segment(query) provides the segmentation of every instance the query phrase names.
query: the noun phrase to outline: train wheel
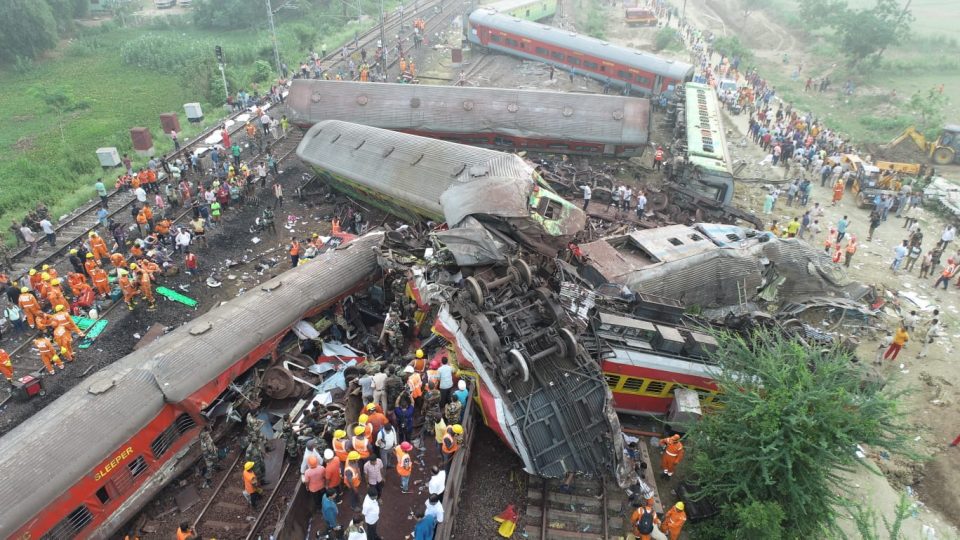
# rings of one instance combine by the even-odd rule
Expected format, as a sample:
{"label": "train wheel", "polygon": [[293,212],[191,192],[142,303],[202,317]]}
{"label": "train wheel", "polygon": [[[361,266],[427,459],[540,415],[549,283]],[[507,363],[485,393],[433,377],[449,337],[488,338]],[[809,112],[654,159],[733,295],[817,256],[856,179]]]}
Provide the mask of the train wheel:
{"label": "train wheel", "polygon": [[523,382],[528,382],[530,373],[528,365],[522,353],[516,349],[512,349],[506,354],[506,359],[509,366],[517,371],[521,376]]}
{"label": "train wheel", "polygon": [[575,337],[569,329],[565,328],[561,328],[559,332],[561,341],[563,343],[565,355],[571,359],[575,358],[577,353],[577,342]]}
{"label": "train wheel", "polygon": [[532,284],[533,275],[531,269],[528,264],[524,261],[519,259],[513,262],[513,268],[515,268],[519,277],[523,284],[528,286]]}
{"label": "train wheel", "polygon": [[482,286],[476,278],[472,276],[465,278],[465,288],[473,301],[478,306],[482,306],[484,302],[484,295]]}
{"label": "train wheel", "polygon": [[653,192],[648,195],[648,203],[651,210],[661,212],[669,206],[669,198],[667,194],[662,192]]}

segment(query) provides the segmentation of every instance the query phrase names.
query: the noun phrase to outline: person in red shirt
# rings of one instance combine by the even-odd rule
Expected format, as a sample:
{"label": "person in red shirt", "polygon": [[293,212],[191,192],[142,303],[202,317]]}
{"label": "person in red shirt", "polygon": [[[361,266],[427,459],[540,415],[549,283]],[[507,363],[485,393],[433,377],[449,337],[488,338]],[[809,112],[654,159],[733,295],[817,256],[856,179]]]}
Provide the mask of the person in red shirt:
{"label": "person in red shirt", "polygon": [[335,454],[332,449],[327,448],[324,452],[325,467],[325,483],[327,488],[336,491],[338,500],[340,498],[342,489],[341,476],[341,460]]}
{"label": "person in red shirt", "polygon": [[191,277],[191,281],[195,281],[196,276],[199,270],[199,261],[196,255],[186,248],[185,255],[185,267],[186,271]]}
{"label": "person in red shirt", "polygon": [[314,499],[316,507],[319,510],[322,506],[322,498],[326,489],[326,471],[324,467],[320,467],[316,456],[312,455],[307,457],[308,468],[302,476],[302,481],[305,485],[307,490]]}

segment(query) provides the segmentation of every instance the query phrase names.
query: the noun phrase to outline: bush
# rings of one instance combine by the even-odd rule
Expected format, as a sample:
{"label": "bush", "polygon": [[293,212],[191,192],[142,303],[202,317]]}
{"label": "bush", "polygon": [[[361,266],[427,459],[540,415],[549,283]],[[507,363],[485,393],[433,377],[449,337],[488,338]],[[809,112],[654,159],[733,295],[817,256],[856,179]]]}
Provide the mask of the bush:
{"label": "bush", "polygon": [[184,67],[201,59],[205,54],[213,55],[212,47],[203,46],[195,42],[188,42],[168,36],[153,36],[145,35],[124,44],[121,49],[121,58],[124,63],[169,74],[179,73]]}
{"label": "bush", "polygon": [[713,44],[713,49],[725,56],[732,58],[739,56],[742,60],[747,60],[753,56],[752,51],[741,42],[737,36],[725,36],[715,40]]}
{"label": "bush", "polygon": [[254,65],[254,70],[253,81],[259,83],[273,79],[274,75],[273,70],[270,63],[264,60],[257,60]]}
{"label": "bush", "polygon": [[679,37],[675,29],[667,27],[664,27],[657,31],[654,41],[654,47],[656,51],[661,51],[679,43]]}

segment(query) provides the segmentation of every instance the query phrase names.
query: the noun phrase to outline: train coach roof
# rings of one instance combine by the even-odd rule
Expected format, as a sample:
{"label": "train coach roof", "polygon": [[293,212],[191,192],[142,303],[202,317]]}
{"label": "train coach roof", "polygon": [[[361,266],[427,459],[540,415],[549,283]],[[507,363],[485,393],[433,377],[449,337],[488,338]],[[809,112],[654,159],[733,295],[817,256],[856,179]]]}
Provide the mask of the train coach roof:
{"label": "train coach roof", "polygon": [[[345,293],[364,276],[372,275],[377,266],[377,250],[383,238],[383,233],[372,233],[322,255],[307,264],[288,271],[239,297],[181,326],[160,339],[95,373],[0,439],[0,470],[3,474],[0,490],[0,537],[8,536],[84,476],[94,474],[95,468],[159,414],[165,402],[176,403],[190,399],[192,394],[225,373],[236,377],[227,370],[239,359],[298,320],[310,309],[333,300]],[[204,333],[192,335],[200,328],[208,328]]]}
{"label": "train coach roof", "polygon": [[674,79],[685,80],[693,75],[693,65],[684,62],[666,59],[657,55],[618,45],[566,30],[509,16],[490,9],[480,8],[470,14],[469,19],[472,25],[481,25],[505,32],[524,36],[534,40],[578,51],[588,55],[606,59],[619,64],[627,65]]}
{"label": "train coach roof", "polygon": [[0,469],[3,479],[0,485],[0,537],[8,537],[45,507],[65,493],[79,478],[94,474],[96,467],[160,412],[165,401],[151,371],[115,364],[98,372],[72,389],[5,435],[0,440]]}
{"label": "train coach roof", "polygon": [[485,186],[495,189],[510,188],[521,193],[521,197],[488,197],[472,201],[470,213],[484,213],[496,216],[512,217],[528,215],[527,199],[533,188],[534,170],[520,156],[334,120],[318,122],[306,133],[297,150],[297,155],[306,162],[374,190],[389,198],[407,203],[432,214],[438,219],[442,217],[453,227],[464,217],[460,208],[450,208],[451,215],[445,214],[440,196],[464,192],[475,192]]}
{"label": "train coach roof", "polygon": [[649,134],[650,104],[648,99],[592,94],[579,94],[548,91],[403,84],[373,84],[356,82],[297,79],[293,81],[287,101],[293,122],[310,124],[323,120],[342,120],[385,129],[467,134],[474,133],[499,133],[527,138],[543,138],[562,141],[582,141],[621,145],[626,144],[638,145],[647,143]]}

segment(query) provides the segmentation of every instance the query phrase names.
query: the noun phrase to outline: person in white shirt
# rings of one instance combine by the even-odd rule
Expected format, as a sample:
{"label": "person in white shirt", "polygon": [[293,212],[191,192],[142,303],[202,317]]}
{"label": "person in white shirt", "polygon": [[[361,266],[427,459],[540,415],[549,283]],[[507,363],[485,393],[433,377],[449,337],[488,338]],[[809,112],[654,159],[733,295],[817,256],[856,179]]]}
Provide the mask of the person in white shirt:
{"label": "person in white shirt", "polygon": [[442,504],[439,499],[439,496],[431,494],[425,504],[425,515],[434,515],[438,523],[442,523],[444,518],[444,510]]}
{"label": "person in white shirt", "polygon": [[644,215],[645,211],[645,207],[647,203],[647,199],[643,191],[638,191],[636,206],[637,219],[642,219]]}
{"label": "person in white shirt", "polygon": [[374,445],[379,449],[381,459],[387,468],[393,466],[394,450],[398,441],[397,432],[391,423],[386,423],[379,431]]}
{"label": "person in white shirt", "polygon": [[54,246],[56,242],[56,233],[54,228],[52,224],[48,218],[45,218],[39,222],[40,226],[45,235],[47,242],[52,246]]}
{"label": "person in white shirt", "polygon": [[367,540],[379,540],[380,538],[377,532],[377,524],[379,520],[380,512],[380,507],[376,488],[372,486],[368,488],[368,492],[362,504],[362,511],[366,528]]}
{"label": "person in white shirt", "polygon": [[312,439],[307,442],[301,464],[301,475],[303,475],[309,467],[308,460],[311,455],[315,457],[318,463],[324,463],[321,454],[316,449],[316,441]]}
{"label": "person in white shirt", "polygon": [[445,488],[446,476],[446,472],[437,466],[432,466],[431,471],[432,475],[428,483],[428,495],[437,495],[438,499],[442,499]]}
{"label": "person in white shirt", "polygon": [[589,205],[590,201],[592,197],[592,188],[588,185],[583,185],[579,188],[583,191],[583,210],[586,211]]}
{"label": "person in white shirt", "polygon": [[147,197],[146,192],[141,186],[133,190],[137,200],[141,206],[146,203]]}
{"label": "person in white shirt", "polygon": [[918,356],[919,358],[923,358],[927,356],[927,352],[929,347],[938,336],[941,329],[940,324],[938,319],[934,318],[930,322],[925,334],[923,344]]}

